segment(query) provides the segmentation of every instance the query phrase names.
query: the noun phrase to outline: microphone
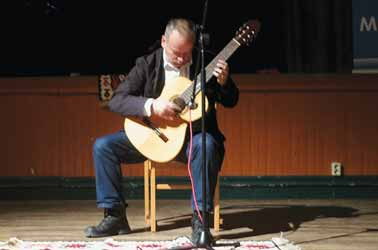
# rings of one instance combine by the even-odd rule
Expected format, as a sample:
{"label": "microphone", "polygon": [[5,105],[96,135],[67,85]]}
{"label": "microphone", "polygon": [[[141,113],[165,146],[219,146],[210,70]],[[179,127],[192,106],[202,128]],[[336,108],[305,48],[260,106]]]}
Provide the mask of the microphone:
{"label": "microphone", "polygon": [[[203,41],[205,46],[208,46],[210,43],[210,34],[206,32],[204,32],[202,33],[203,37]],[[198,38],[198,43],[200,42],[199,39],[200,39],[199,35],[202,30],[203,30],[203,26],[198,24],[194,24],[194,28]]]}

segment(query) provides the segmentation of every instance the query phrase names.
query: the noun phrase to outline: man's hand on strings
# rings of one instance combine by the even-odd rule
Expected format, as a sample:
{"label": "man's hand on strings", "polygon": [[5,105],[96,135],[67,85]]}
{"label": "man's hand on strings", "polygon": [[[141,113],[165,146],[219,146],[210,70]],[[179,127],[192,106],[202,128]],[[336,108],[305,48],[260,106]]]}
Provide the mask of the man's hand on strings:
{"label": "man's hand on strings", "polygon": [[179,119],[178,114],[181,110],[179,106],[172,102],[162,99],[157,99],[153,100],[151,107],[151,112],[152,116],[157,116],[157,117],[171,121]]}
{"label": "man's hand on strings", "polygon": [[224,85],[227,81],[229,74],[229,68],[227,62],[223,60],[219,60],[217,63],[215,68],[213,74],[217,79],[217,81],[220,85]]}

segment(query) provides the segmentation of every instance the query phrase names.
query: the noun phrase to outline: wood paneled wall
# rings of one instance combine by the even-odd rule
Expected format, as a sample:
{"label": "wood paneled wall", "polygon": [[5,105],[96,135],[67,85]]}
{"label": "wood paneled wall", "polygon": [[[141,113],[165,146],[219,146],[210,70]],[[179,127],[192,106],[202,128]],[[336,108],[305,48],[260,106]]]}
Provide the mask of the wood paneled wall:
{"label": "wood paneled wall", "polygon": [[[241,90],[240,103],[233,109],[219,108],[219,123],[227,138],[226,145],[227,150],[222,172],[223,176],[277,176],[298,175],[303,176],[330,175],[330,166],[333,161],[342,162],[345,175],[378,175],[378,169],[378,75],[236,75],[232,76]],[[70,177],[93,176],[92,151],[93,142],[98,137],[122,129],[123,125],[123,118],[100,107],[96,75],[76,77],[0,78],[0,111],[2,116],[0,128],[0,135],[3,140],[0,145],[1,159],[0,176],[63,176]],[[159,175],[187,175],[186,167],[182,165],[176,168],[161,168]],[[124,174],[130,176],[140,176],[144,173],[140,163],[123,167]]]}

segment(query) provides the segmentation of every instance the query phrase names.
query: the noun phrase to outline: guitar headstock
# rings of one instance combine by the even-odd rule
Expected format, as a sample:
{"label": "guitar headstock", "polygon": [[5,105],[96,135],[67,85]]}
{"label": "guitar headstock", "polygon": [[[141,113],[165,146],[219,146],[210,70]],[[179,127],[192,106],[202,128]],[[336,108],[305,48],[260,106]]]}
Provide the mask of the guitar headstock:
{"label": "guitar headstock", "polygon": [[236,33],[235,37],[233,38],[235,39],[242,45],[247,45],[247,46],[254,40],[258,33],[260,29],[260,22],[257,20],[251,20],[243,24]]}

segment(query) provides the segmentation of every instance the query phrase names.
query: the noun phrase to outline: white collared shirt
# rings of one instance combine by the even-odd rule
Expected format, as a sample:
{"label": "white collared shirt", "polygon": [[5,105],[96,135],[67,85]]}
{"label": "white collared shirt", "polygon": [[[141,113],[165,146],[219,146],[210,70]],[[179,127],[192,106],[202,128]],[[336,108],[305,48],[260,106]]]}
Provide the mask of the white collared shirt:
{"label": "white collared shirt", "polygon": [[[163,65],[165,73],[165,83],[170,80],[178,77],[181,76],[189,78],[190,72],[190,67],[192,63],[192,60],[186,64],[184,65],[179,69],[175,67],[170,63],[168,62],[166,54],[165,49],[163,49]],[[145,115],[149,117],[150,115],[151,117],[151,106],[154,99],[153,98],[149,98],[146,102],[144,106]]]}

